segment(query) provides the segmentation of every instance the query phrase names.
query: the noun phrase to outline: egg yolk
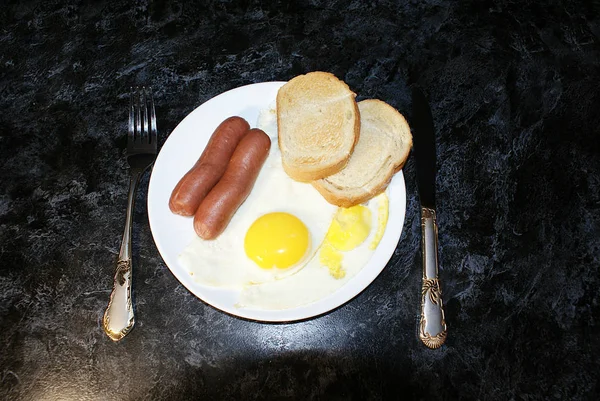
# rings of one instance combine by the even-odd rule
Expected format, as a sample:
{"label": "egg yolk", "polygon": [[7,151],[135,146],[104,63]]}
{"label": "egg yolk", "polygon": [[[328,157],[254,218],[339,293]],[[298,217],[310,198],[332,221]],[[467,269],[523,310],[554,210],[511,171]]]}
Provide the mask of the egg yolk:
{"label": "egg yolk", "polygon": [[371,212],[368,207],[361,205],[357,205],[349,208],[339,208],[330,227],[326,239],[337,249],[343,251],[348,251],[354,249],[364,241],[369,235],[371,228]]}
{"label": "egg yolk", "polygon": [[319,260],[322,265],[327,267],[332,277],[340,279],[344,277],[346,273],[342,265],[343,255],[340,251],[349,251],[355,248],[365,241],[371,230],[371,212],[368,207],[361,205],[357,205],[349,208],[339,208],[330,226],[324,242],[319,253]]}
{"label": "egg yolk", "polygon": [[342,266],[343,257],[342,253],[335,248],[328,242],[326,241],[322,246],[320,251],[319,258],[321,265],[326,266],[329,270],[330,275],[336,279],[340,279],[344,277],[346,273]]}
{"label": "egg yolk", "polygon": [[282,269],[290,267],[294,265],[300,261],[308,251],[310,239],[309,232],[305,224],[295,216],[288,213],[280,212],[275,212],[266,214],[260,217],[251,225],[246,234],[244,242],[244,248],[247,256],[262,268],[269,269],[276,267]]}
{"label": "egg yolk", "polygon": [[389,213],[389,200],[385,192],[384,192],[379,195],[375,198],[378,200],[378,223],[377,230],[374,237],[369,246],[369,250],[375,250],[379,244],[384,234],[388,219]]}

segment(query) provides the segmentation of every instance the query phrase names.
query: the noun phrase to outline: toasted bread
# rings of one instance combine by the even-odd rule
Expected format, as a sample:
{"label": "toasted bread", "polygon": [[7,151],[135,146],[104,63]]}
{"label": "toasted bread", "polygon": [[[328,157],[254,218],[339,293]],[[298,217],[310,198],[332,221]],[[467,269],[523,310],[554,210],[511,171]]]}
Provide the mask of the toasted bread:
{"label": "toasted bread", "polygon": [[345,83],[328,72],[312,72],[294,78],[279,89],[276,100],[277,105],[278,138],[282,156],[283,168],[290,177],[298,181],[311,181],[332,175],[342,169],[346,164],[359,137],[360,121],[358,108],[355,100],[356,96]]}
{"label": "toasted bread", "polygon": [[401,169],[407,160],[412,144],[412,137],[409,126],[404,117],[395,109],[383,101],[371,99],[359,102],[358,106],[360,111],[361,131],[359,140],[345,168],[337,173],[311,183],[328,202],[343,207],[349,207],[365,202],[385,190],[389,184],[393,175]]}

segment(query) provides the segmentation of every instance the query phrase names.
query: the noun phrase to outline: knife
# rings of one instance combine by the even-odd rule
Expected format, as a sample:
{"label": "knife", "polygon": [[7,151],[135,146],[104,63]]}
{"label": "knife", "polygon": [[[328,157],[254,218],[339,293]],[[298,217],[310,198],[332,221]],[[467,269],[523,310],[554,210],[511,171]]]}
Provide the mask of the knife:
{"label": "knife", "polygon": [[417,184],[421,208],[422,249],[423,261],[423,276],[421,296],[421,314],[419,328],[419,338],[428,347],[434,349],[438,348],[446,341],[447,331],[442,299],[442,293],[438,273],[438,227],[436,219],[435,185],[436,167],[436,156],[435,135],[431,111],[424,93],[418,88],[413,88],[412,98],[413,106],[413,144],[415,155]]}

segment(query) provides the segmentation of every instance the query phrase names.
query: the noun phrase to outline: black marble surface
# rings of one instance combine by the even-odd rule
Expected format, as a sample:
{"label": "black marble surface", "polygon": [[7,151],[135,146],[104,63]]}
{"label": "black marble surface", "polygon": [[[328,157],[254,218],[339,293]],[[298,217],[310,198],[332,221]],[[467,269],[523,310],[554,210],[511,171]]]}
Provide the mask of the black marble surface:
{"label": "black marble surface", "polygon": [[[375,400],[384,399],[499,400],[597,400],[600,394],[599,266],[600,240],[600,4],[596,1],[407,1],[207,1],[200,4],[136,1],[2,2],[0,24],[0,400],[137,400],[236,399]],[[286,79],[313,70],[329,71],[344,79],[361,98],[380,97],[410,117],[410,85],[420,84],[429,94],[438,134],[438,196],[441,271],[449,332],[446,346],[432,352],[419,343],[416,330],[421,275],[419,208],[412,157],[404,169],[408,194],[404,231],[392,260],[377,279],[350,303],[322,317],[295,324],[264,324],[237,319],[208,306],[188,292],[169,271],[152,241],[145,202],[148,177],[142,182],[135,214],[134,240],[136,327],[121,343],[113,343],[103,334],[100,322],[109,295],[123,226],[128,177],[124,155],[129,85],[150,83],[154,88],[162,142],[184,116],[205,101],[226,90],[249,83]]]}

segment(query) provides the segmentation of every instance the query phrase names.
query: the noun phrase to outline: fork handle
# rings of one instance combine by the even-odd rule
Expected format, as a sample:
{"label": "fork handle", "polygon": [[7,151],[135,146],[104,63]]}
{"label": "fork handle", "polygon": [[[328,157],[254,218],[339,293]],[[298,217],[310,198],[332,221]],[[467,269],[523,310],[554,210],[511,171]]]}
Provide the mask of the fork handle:
{"label": "fork handle", "polygon": [[125,226],[114,280],[114,285],[111,293],[109,302],[103,318],[103,328],[106,334],[114,341],[119,341],[133,328],[135,321],[132,300],[132,245],[132,236],[133,214],[136,192],[143,170],[135,169],[131,170]]}

